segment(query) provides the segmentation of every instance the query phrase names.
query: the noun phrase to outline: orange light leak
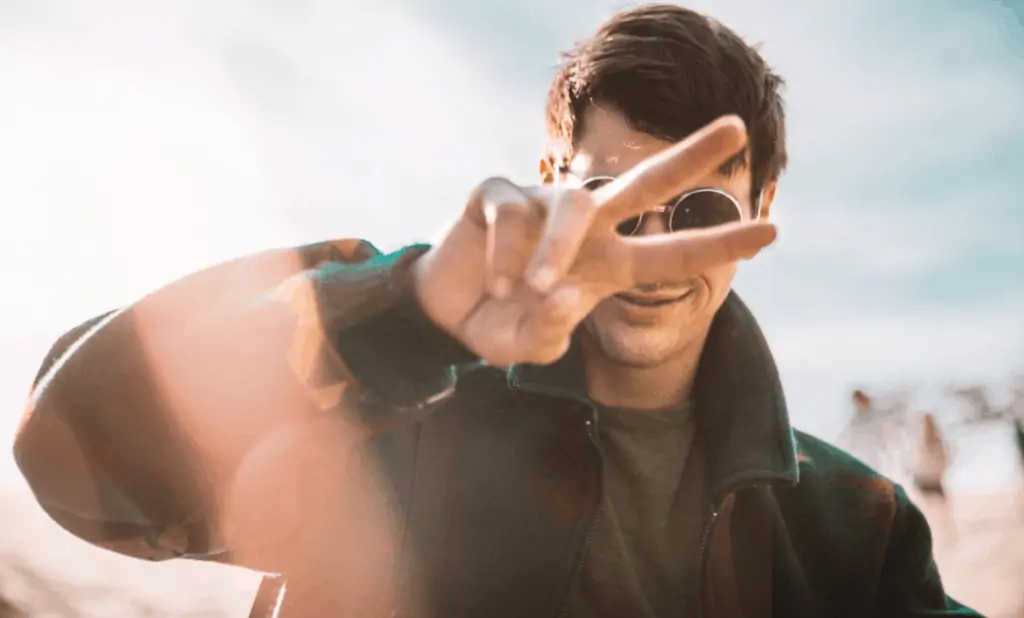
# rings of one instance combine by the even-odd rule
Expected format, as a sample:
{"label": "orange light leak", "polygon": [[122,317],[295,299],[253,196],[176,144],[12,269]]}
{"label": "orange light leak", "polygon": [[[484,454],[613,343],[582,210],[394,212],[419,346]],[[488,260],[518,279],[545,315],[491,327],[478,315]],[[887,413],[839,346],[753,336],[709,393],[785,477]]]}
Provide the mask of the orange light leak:
{"label": "orange light leak", "polygon": [[[262,571],[284,573],[288,582],[281,616],[351,615],[356,616],[390,615],[396,603],[399,533],[374,461],[364,448],[367,432],[350,417],[340,402],[346,383],[307,386],[307,378],[323,369],[317,363],[338,363],[336,356],[324,352],[325,339],[317,324],[315,299],[294,276],[303,270],[298,255],[283,251],[264,259],[216,267],[175,284],[177,303],[141,301],[134,312],[153,382],[168,411],[168,435],[177,437],[194,459],[188,466],[201,488],[175,488],[184,495],[211,494],[218,515],[210,530],[218,546],[231,552],[230,563]],[[191,321],[186,308],[197,306],[213,316],[240,314],[239,322],[217,331],[223,320],[212,319],[210,324]],[[256,298],[280,300],[280,312],[239,313],[239,303]],[[175,338],[187,334],[188,346]],[[409,591],[411,582],[401,582],[403,590]]]}

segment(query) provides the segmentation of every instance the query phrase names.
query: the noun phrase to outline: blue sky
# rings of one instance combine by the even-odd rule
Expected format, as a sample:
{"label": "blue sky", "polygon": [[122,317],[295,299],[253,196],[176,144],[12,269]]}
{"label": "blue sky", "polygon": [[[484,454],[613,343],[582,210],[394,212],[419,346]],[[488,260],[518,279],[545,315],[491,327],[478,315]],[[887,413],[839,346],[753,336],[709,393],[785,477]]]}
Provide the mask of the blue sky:
{"label": "blue sky", "polygon": [[[260,248],[340,236],[365,236],[385,248],[436,237],[476,181],[497,173],[531,183],[542,138],[543,97],[558,52],[625,3],[590,0],[544,1],[384,0],[375,4],[317,0],[155,1],[109,0],[102,10],[89,0],[2,0],[0,4],[0,328],[0,444],[9,442],[28,381],[51,340],[77,322],[204,265]],[[764,55],[788,80],[791,162],[772,213],[781,227],[778,245],[742,269],[736,287],[758,313],[779,361],[797,426],[831,437],[843,421],[849,385],[922,384],[921,406],[935,405],[932,385],[972,378],[1000,382],[1024,365],[1024,32],[1021,2],[930,0],[766,3],[753,0],[690,1],[761,45]],[[1001,447],[970,455],[975,464],[1009,469],[1008,451]],[[0,464],[0,479],[17,483],[6,457]]]}

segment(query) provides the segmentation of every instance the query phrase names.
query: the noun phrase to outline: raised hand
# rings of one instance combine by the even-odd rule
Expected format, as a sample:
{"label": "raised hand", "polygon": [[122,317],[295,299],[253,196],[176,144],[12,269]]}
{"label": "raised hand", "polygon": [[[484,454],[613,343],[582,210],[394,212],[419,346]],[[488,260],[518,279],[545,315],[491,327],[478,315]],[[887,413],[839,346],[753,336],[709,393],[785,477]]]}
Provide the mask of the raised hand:
{"label": "raised hand", "polygon": [[776,238],[775,226],[763,221],[748,221],[705,229],[644,236],[621,236],[616,226],[667,201],[690,188],[746,145],[746,132],[741,119],[731,116],[719,119],[594,191],[547,186],[522,188],[500,177],[484,181],[473,193],[464,211],[443,240],[415,264],[416,293],[428,316],[488,363],[503,365],[522,362],[550,363],[566,353],[573,330],[602,299],[647,284],[681,281],[715,266],[752,257]]}

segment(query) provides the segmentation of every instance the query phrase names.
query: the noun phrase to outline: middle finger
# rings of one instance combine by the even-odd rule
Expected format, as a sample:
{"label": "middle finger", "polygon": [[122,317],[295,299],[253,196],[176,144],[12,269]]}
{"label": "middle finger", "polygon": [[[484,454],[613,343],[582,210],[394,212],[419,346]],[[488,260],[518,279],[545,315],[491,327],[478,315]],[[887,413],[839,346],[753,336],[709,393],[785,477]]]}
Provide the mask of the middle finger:
{"label": "middle finger", "polygon": [[681,280],[720,265],[754,257],[760,250],[774,241],[777,235],[777,228],[765,220],[724,225],[700,230],[690,230],[668,234],[623,238],[622,242],[631,256],[632,272],[632,285],[642,285]]}

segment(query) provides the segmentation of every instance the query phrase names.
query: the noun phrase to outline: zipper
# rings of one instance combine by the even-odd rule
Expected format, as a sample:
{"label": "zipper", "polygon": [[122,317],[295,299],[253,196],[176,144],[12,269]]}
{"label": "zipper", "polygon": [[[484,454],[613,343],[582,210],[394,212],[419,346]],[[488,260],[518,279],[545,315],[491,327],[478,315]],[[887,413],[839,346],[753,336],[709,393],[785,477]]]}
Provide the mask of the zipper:
{"label": "zipper", "polygon": [[705,612],[703,594],[704,586],[706,575],[706,556],[711,537],[719,514],[719,508],[713,505],[710,513],[708,522],[705,526],[702,535],[698,551],[698,574],[696,590],[694,597],[696,600],[696,614],[697,618],[703,618]]}
{"label": "zipper", "polygon": [[567,618],[570,608],[570,603],[573,595],[578,587],[582,577],[582,573],[589,547],[595,535],[596,526],[600,519],[600,507],[598,507],[594,516],[591,521],[589,529],[585,537],[583,545],[581,548],[578,560],[574,570],[573,579],[567,591],[561,611],[559,613],[559,618]]}
{"label": "zipper", "polygon": [[588,550],[596,533],[596,529],[601,516],[601,502],[603,498],[604,460],[596,430],[597,418],[597,411],[592,409],[592,418],[585,422],[587,434],[598,453],[601,463],[601,472],[598,490],[598,502],[588,525],[588,529],[578,555],[571,581],[564,598],[562,607],[558,614],[558,618],[566,618],[569,614],[571,600],[582,578],[582,574]]}

